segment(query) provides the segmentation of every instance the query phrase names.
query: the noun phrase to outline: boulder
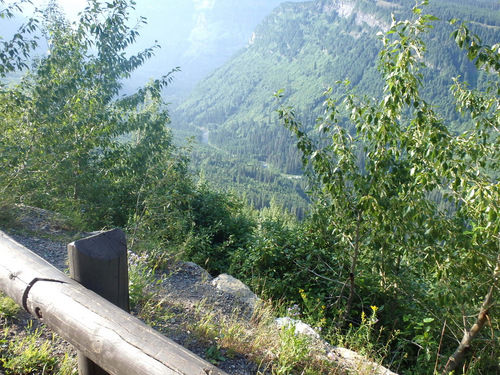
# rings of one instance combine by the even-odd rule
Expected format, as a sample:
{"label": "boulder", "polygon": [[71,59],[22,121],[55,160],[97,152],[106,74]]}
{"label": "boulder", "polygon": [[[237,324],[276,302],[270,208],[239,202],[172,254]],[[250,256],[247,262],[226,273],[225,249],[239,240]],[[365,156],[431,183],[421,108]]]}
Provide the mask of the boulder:
{"label": "boulder", "polygon": [[258,303],[260,300],[244,283],[237,279],[227,274],[222,274],[217,277],[210,282],[218,289],[222,291],[230,294],[244,302],[252,306]]}
{"label": "boulder", "polygon": [[345,367],[351,371],[361,374],[386,375],[398,375],[381,365],[377,363],[371,361],[365,357],[351,350],[345,348],[337,347],[332,347],[327,352],[327,358],[336,362],[341,363]]}

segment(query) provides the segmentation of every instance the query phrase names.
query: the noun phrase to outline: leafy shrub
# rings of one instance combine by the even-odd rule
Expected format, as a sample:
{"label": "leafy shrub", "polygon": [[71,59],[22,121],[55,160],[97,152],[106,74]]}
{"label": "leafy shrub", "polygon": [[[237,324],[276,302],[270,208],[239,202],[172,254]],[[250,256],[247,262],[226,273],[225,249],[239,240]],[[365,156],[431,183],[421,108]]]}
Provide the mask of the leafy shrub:
{"label": "leafy shrub", "polygon": [[202,184],[197,190],[190,204],[190,211],[191,227],[189,235],[191,243],[186,247],[184,256],[188,259],[203,266],[211,273],[216,275],[225,272],[229,269],[232,255],[238,248],[245,247],[253,229],[253,224],[244,211],[244,204],[233,196],[214,192],[209,189],[207,185]]}

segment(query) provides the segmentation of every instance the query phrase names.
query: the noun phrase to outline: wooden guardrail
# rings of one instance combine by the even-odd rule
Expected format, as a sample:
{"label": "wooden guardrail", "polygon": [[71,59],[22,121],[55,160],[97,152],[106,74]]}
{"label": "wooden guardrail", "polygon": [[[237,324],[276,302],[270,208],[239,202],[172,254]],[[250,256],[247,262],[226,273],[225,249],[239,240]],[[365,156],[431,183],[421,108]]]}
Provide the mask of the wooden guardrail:
{"label": "wooden guardrail", "polygon": [[[109,374],[124,375],[168,375],[173,374],[198,375],[226,375],[225,373],[180,345],[162,335],[114,304],[70,278],[41,258],[0,231],[0,289],[31,314],[36,317],[70,343],[85,357]],[[82,256],[73,254],[74,258]]]}

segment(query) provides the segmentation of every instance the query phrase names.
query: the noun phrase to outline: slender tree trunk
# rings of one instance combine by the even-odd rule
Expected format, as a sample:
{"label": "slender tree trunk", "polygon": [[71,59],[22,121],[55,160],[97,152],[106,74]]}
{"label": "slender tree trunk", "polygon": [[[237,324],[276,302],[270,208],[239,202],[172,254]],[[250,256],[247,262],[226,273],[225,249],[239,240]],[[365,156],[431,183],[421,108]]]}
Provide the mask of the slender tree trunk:
{"label": "slender tree trunk", "polygon": [[79,157],[75,167],[74,168],[73,175],[74,179],[73,192],[73,198],[76,202],[80,197],[80,186],[79,182],[81,166],[80,162],[80,158]]}
{"label": "slender tree trunk", "polygon": [[475,323],[470,330],[465,330],[464,335],[457,349],[449,359],[443,371],[443,374],[447,374],[457,369],[462,362],[470,347],[473,340],[488,321],[488,317],[490,309],[493,304],[493,293],[497,286],[498,277],[500,273],[500,253],[499,253],[495,270],[494,271],[492,284],[481,307],[479,314]]}
{"label": "slender tree trunk", "polygon": [[355,273],[357,264],[357,260],[359,255],[359,245],[361,226],[361,214],[359,211],[356,224],[356,229],[355,240],[353,246],[354,247],[350,270],[349,281],[350,282],[349,295],[347,302],[346,308],[342,321],[341,319],[342,324],[343,324],[351,312],[355,294]]}

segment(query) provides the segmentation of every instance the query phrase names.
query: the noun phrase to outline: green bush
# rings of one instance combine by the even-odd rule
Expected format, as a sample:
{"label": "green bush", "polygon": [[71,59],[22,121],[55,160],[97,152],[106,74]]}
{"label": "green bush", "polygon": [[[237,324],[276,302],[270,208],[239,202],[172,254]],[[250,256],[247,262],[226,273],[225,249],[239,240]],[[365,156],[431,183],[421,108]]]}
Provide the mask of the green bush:
{"label": "green bush", "polygon": [[197,189],[189,206],[189,217],[191,225],[184,250],[184,257],[204,267],[211,273],[216,275],[228,271],[233,253],[238,249],[247,246],[254,224],[252,220],[245,211],[245,206],[241,201],[230,195],[218,193],[210,190],[206,184],[202,184]]}

